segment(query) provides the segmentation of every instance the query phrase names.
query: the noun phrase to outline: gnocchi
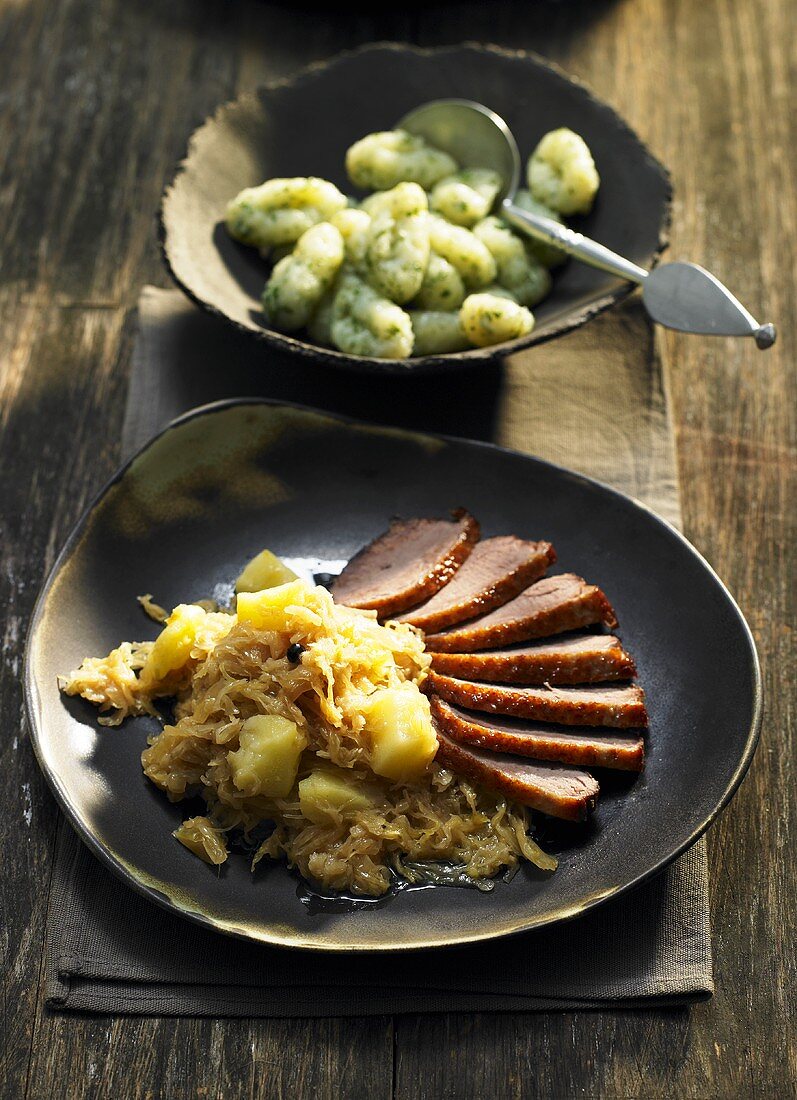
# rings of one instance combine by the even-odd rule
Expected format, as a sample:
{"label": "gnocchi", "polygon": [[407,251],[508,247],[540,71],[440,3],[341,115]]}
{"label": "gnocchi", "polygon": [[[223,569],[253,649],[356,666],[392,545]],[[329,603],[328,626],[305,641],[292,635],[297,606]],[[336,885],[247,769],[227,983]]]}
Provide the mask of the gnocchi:
{"label": "gnocchi", "polygon": [[[525,240],[526,249],[546,267],[550,269],[559,266],[567,260],[567,254],[556,246],[529,236]],[[561,214],[533,198],[530,192],[525,189],[521,189],[515,194],[514,205],[522,210],[549,218],[561,224],[563,220]]]}
{"label": "gnocchi", "polygon": [[411,181],[404,181],[387,191],[377,192],[363,200],[361,206],[372,218],[387,213],[395,218],[409,216],[428,211],[428,198],[423,188]]}
{"label": "gnocchi", "polygon": [[458,310],[466,295],[464,283],[457,269],[447,260],[435,252],[431,251],[420,289],[413,303],[422,310],[437,311]]}
{"label": "gnocchi", "polygon": [[414,336],[413,355],[443,354],[465,350],[470,346],[469,341],[462,326],[459,310],[453,311],[423,310],[409,310]]}
{"label": "gnocchi", "polygon": [[333,303],[330,331],[333,344],[340,350],[349,354],[382,358],[408,358],[412,352],[414,340],[411,319],[406,311],[380,294],[354,272],[347,272],[342,275],[339,288]]}
{"label": "gnocchi", "polygon": [[365,250],[364,269],[368,282],[378,291],[399,305],[411,300],[420,291],[430,254],[430,241],[427,197],[422,188],[413,182],[403,182],[384,195],[384,202],[372,218],[365,235]]}
{"label": "gnocchi", "polygon": [[333,215],[330,219],[330,223],[338,229],[343,238],[346,258],[353,266],[358,267],[364,262],[367,244],[367,234],[371,221],[370,215],[363,209],[348,207]]}
{"label": "gnocchi", "polygon": [[459,315],[465,334],[470,342],[478,347],[485,347],[515,339],[532,331],[534,326],[534,317],[527,308],[502,296],[485,293],[477,293],[469,296],[464,302]]}
{"label": "gnocchi", "polygon": [[453,224],[471,228],[490,213],[501,186],[500,176],[492,170],[480,168],[467,168],[445,178],[435,185],[430,195],[430,205],[432,209]]}
{"label": "gnocchi", "polygon": [[533,198],[563,215],[586,214],[591,210],[600,182],[598,173],[589,148],[580,136],[568,128],[560,128],[544,135],[529,159],[527,167],[528,186]]}
{"label": "gnocchi", "polygon": [[332,334],[331,330],[335,298],[338,286],[336,282],[323,296],[307,325],[307,332],[311,339],[318,344],[332,346]]}
{"label": "gnocchi", "polygon": [[[346,172],[354,185],[372,192],[360,200],[346,195],[328,180],[315,177],[279,178],[241,191],[226,208],[226,225],[232,237],[259,250],[272,266],[262,297],[263,312],[273,329],[289,333],[304,329],[313,342],[351,355],[393,359],[458,352],[472,346],[486,347],[530,333],[536,323],[530,310],[552,290],[551,270],[567,257],[559,248],[518,234],[503,218],[492,213],[503,185],[499,173],[482,166],[461,167],[448,153],[403,130],[369,133],[345,152]],[[527,163],[528,190],[519,190],[513,198],[518,208],[562,222],[565,215],[589,211],[600,182],[589,148],[575,132],[562,127],[543,136]]]}
{"label": "gnocchi", "polygon": [[501,220],[495,217],[489,217],[477,225],[472,232],[488,247],[496,262],[498,283],[509,290],[521,305],[529,307],[546,297],[551,288],[551,277],[547,269],[534,257],[528,254],[524,244]]}
{"label": "gnocchi", "polygon": [[496,280],[497,270],[495,261],[487,246],[469,230],[462,227],[453,225],[436,215],[431,215],[430,240],[431,248],[450,263],[459,273],[466,287],[470,289],[481,288]]}
{"label": "gnocchi", "polygon": [[277,263],[265,288],[262,299],[264,311],[271,324],[281,331],[290,332],[305,327],[338,272],[344,259],[344,242],[340,231],[329,223],[323,222],[306,231],[298,242],[293,252]]}
{"label": "gnocchi", "polygon": [[485,288],[481,293],[492,295],[503,298],[510,301],[516,302],[517,300],[512,292],[506,288],[496,283]]}
{"label": "gnocchi", "polygon": [[311,226],[327,220],[338,211],[346,207],[347,199],[331,182],[315,177],[270,179],[259,186],[243,190],[228,204],[225,219],[228,232],[237,240],[265,251],[281,246],[294,244]]}
{"label": "gnocchi", "polygon": [[346,171],[353,184],[365,190],[377,191],[388,190],[405,181],[415,182],[426,190],[430,189],[441,179],[455,172],[458,166],[455,160],[446,153],[429,146],[423,139],[401,130],[371,133],[350,147],[345,156]]}

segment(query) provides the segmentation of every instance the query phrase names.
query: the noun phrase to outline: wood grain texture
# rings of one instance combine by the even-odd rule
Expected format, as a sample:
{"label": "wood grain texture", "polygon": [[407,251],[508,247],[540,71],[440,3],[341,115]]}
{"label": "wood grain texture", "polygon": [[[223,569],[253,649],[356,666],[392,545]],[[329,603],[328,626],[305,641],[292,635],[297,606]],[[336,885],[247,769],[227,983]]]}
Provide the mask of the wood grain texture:
{"label": "wood grain texture", "polygon": [[[0,828],[4,837],[0,947],[3,961],[0,1081],[7,1096],[350,1097],[790,1096],[796,1093],[795,976],[797,799],[794,758],[797,429],[796,425],[797,201],[792,181],[797,140],[797,11],[792,0],[502,0],[413,6],[409,14],[367,16],[355,5],[178,0],[168,5],[139,0],[0,0],[0,215],[5,232],[0,258],[0,483],[3,487],[0,592],[4,613],[0,699],[6,723],[0,774]],[[676,191],[671,255],[700,260],[754,308],[780,324],[780,345],[762,357],[747,343],[658,334],[650,353],[660,355],[675,412],[685,529],[736,593],[759,641],[768,696],[762,744],[747,782],[710,836],[717,995],[689,1012],[463,1016],[309,1022],[107,1019],[57,1016],[43,1008],[39,986],[48,885],[57,816],[21,730],[20,652],[36,589],[73,520],[114,466],[130,356],[134,305],[142,282],[166,283],[155,248],[153,211],[190,131],[221,99],[341,49],[383,37],[441,44],[473,39],[538,50],[585,79],[623,114],[673,172]],[[534,365],[512,365],[496,401],[495,436],[516,444],[522,436],[522,402],[533,400]],[[638,315],[623,314],[630,340],[641,336]]]}
{"label": "wood grain texture", "polygon": [[787,946],[795,937],[794,868],[781,854],[795,838],[795,620],[797,449],[795,390],[795,282],[797,201],[788,179],[795,145],[794,91],[797,74],[797,10],[786,0],[629,1],[620,3],[544,6],[500,5],[480,14],[476,5],[461,4],[444,27],[430,16],[420,27],[423,44],[451,41],[447,28],[468,21],[470,33],[507,45],[536,49],[583,78],[619,110],[674,174],[675,198],[670,257],[696,259],[717,273],[752,309],[778,321],[781,341],[766,358],[744,341],[694,339],[660,331],[655,334],[675,414],[685,531],[728,583],[751,622],[762,658],[767,702],[761,748],[740,793],[709,837],[717,994],[711,1002],[683,1013],[546,1016],[504,1022],[487,1018],[398,1022],[397,1096],[411,1096],[418,1067],[434,1064],[434,1051],[449,1051],[429,1087],[431,1094],[443,1096],[789,1096],[797,1094],[797,1040],[790,1020],[795,1009],[795,958]]}
{"label": "wood grain texture", "polygon": [[[289,10],[191,0],[166,6],[137,0],[66,0],[55,7],[41,0],[20,0],[0,6],[0,66],[4,72],[0,114],[0,208],[6,230],[0,263],[0,470],[4,479],[0,590],[5,610],[0,696],[10,729],[3,743],[1,829],[4,839],[2,894],[2,1040],[0,1093],[10,1096],[372,1096],[389,1096],[392,1076],[392,1033],[390,1021],[311,1021],[301,1027],[276,1021],[235,1022],[74,1019],[45,1011],[38,992],[51,857],[57,816],[21,727],[23,715],[19,675],[22,643],[37,589],[70,527],[116,464],[134,320],[129,312],[144,281],[167,283],[156,248],[154,210],[192,129],[222,100],[235,94],[239,72],[259,43],[265,57],[277,59],[259,69],[256,79],[280,76],[297,64],[343,45],[337,34],[325,51],[322,24],[316,20],[316,35],[299,32]],[[384,33],[372,20],[359,23],[358,37],[366,40]]]}

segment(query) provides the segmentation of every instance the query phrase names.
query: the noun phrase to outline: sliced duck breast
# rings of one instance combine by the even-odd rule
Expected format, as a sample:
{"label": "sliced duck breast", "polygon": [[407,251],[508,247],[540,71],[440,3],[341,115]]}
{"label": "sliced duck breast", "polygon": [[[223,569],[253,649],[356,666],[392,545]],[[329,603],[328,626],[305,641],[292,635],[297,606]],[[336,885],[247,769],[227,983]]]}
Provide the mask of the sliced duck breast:
{"label": "sliced duck breast", "polygon": [[590,767],[599,767],[640,772],[644,765],[644,739],[583,730],[561,730],[554,727],[505,718],[472,713],[450,704],[435,695],[430,700],[432,713],[439,727],[457,742],[480,747],[495,752],[503,752],[536,759]]}
{"label": "sliced duck breast", "polygon": [[424,683],[424,689],[429,693],[435,693],[448,702],[473,710],[521,717],[567,725],[602,726],[617,728],[646,727],[648,722],[643,690],[637,685],[588,687],[515,686],[481,683],[456,679],[431,671]]}
{"label": "sliced duck breast", "polygon": [[381,618],[388,617],[428,599],[447,583],[470,554],[479,537],[479,524],[469,513],[461,509],[453,513],[453,519],[415,519],[394,521],[386,532],[356,554],[333,583],[332,592],[337,602],[356,608],[376,610]]}
{"label": "sliced duck breast", "polygon": [[612,628],[618,624],[613,610],[602,590],[573,574],[564,574],[541,579],[504,605],[476,619],[440,633],[426,635],[426,648],[431,651],[459,653],[476,651],[564,632],[599,623]]}
{"label": "sliced duck breast", "polygon": [[503,649],[482,650],[471,653],[435,652],[432,656],[432,667],[435,671],[464,679],[523,684],[579,684],[631,679],[636,673],[634,661],[614,635],[575,635],[536,644],[522,644]]}
{"label": "sliced duck breast", "polygon": [[400,621],[407,622],[428,632],[438,631],[464,620],[475,618],[507,602],[544,575],[556,558],[554,549],[549,542],[531,542],[512,536],[499,536],[480,541],[447,584],[428,600],[400,616]]}
{"label": "sliced duck breast", "polygon": [[584,820],[595,805],[599,791],[599,784],[589,773],[557,764],[534,762],[460,743],[454,740],[437,723],[438,748],[436,760],[451,770],[497,791],[510,799],[559,818],[577,821]]}

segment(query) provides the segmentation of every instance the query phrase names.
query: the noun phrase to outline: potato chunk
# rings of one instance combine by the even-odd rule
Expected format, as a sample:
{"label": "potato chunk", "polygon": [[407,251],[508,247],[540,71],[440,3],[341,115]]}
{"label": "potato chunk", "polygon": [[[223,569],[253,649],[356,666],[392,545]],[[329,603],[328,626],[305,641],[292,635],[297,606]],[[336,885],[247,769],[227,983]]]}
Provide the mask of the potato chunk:
{"label": "potato chunk", "polygon": [[370,764],[375,773],[398,782],[410,782],[418,778],[426,769],[437,751],[437,738],[432,724],[428,700],[413,684],[405,683],[399,687],[379,689],[366,698],[361,708],[371,740]]}
{"label": "potato chunk", "polygon": [[285,798],[290,792],[296,779],[301,754],[307,744],[307,738],[295,723],[283,717],[274,715],[255,715],[244,722],[239,735],[240,750],[228,753],[227,757],[235,786],[247,796],[259,795],[274,798]]}
{"label": "potato chunk", "polygon": [[235,588],[236,592],[252,593],[278,586],[298,579],[296,574],[290,569],[270,550],[265,549],[248,562],[236,581]]}
{"label": "potato chunk", "polygon": [[354,813],[372,808],[375,804],[374,793],[355,783],[351,774],[342,769],[329,767],[316,769],[306,778],[301,781],[298,786],[300,807],[303,816],[316,824],[326,824],[335,820],[340,816]]}

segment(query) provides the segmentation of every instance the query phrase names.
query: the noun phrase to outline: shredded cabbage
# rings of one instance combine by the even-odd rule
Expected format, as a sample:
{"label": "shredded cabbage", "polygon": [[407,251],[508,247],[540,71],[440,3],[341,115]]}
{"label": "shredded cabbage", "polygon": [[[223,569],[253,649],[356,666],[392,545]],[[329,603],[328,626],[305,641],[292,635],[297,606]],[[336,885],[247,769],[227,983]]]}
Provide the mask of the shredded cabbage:
{"label": "shredded cabbage", "polygon": [[[175,698],[174,721],[152,736],[142,755],[143,772],[174,801],[201,794],[208,816],[188,819],[174,836],[207,862],[220,863],[227,857],[226,834],[240,832],[246,841],[267,821],[274,828],[254,853],[253,868],[264,858],[282,858],[322,886],[376,896],[386,892],[405,864],[445,862],[476,883],[516,866],[521,858],[551,871],[557,864],[528,836],[528,810],[423,758],[421,776],[402,782],[374,773],[376,731],[368,728],[366,701],[377,692],[396,690],[397,707],[417,696],[415,716],[428,713],[428,704],[420,689],[430,664],[420,632],[405,623],[378,623],[375,613],[338,605],[326,590],[296,581],[259,593],[238,595],[237,614],[207,611],[195,605],[178,605],[155,642],[123,643],[104,658],[88,658],[60,684],[67,694],[79,694],[99,706],[104,724],[117,725],[128,715],[155,714],[154,699],[168,695]],[[254,715],[277,715],[294,723],[301,735],[296,783],[286,798],[268,798],[249,788],[231,766],[230,754],[238,751],[242,724]],[[313,773],[335,764],[356,791],[368,791],[367,808],[325,804],[312,820],[302,813],[297,785]],[[419,737],[418,753],[430,742]],[[411,756],[416,746],[402,746]]]}

